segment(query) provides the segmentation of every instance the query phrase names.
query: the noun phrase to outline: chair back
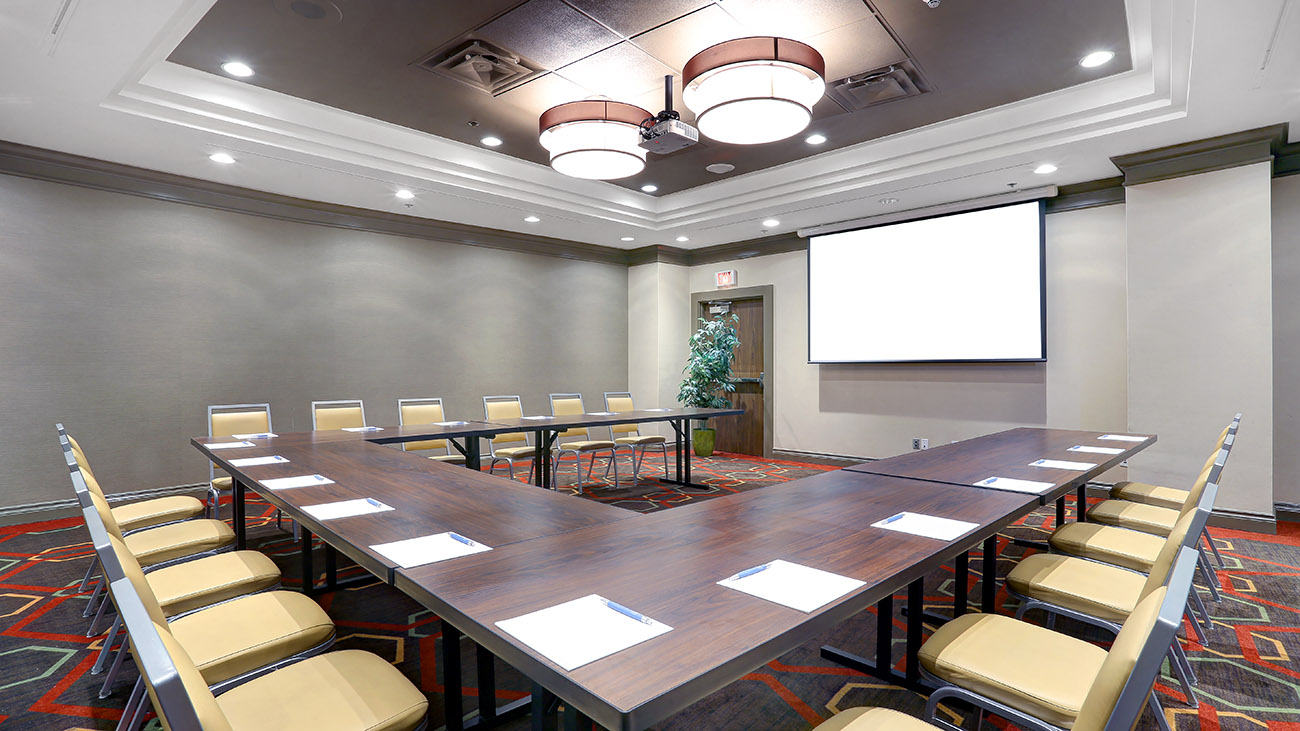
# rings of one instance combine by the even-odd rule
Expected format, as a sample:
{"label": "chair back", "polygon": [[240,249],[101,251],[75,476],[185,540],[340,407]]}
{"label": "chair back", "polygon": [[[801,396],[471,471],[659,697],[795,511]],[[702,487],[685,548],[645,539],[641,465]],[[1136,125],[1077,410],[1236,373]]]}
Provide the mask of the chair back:
{"label": "chair back", "polygon": [[[208,437],[226,437],[238,434],[256,434],[273,432],[269,403],[258,403],[256,404],[241,404],[211,405],[207,406]],[[210,481],[214,477],[217,469],[216,465],[209,462]]]}
{"label": "chair back", "polygon": [[[585,413],[585,409],[583,405],[581,394],[571,393],[549,394],[552,413],[555,416],[570,416],[581,415]],[[560,433],[557,439],[572,439],[576,438],[586,440],[590,438],[589,429],[585,427],[575,427]]]}
{"label": "chair back", "polygon": [[[489,422],[500,420],[507,420],[520,419],[523,415],[521,400],[518,395],[483,396],[485,419]],[[499,434],[488,440],[493,452],[498,445],[513,443],[523,445],[528,444],[528,432],[514,432]]]}
{"label": "chair back", "polygon": [[[604,392],[605,410],[616,413],[621,413],[635,410],[632,396],[630,392]],[[639,436],[639,429],[637,424],[622,424],[610,426],[611,436],[628,435]]]}
{"label": "chair back", "polygon": [[313,430],[337,430],[347,428],[358,428],[366,426],[363,402],[357,398],[347,400],[317,401],[311,402],[311,406]]}
{"label": "chair back", "polygon": [[124,578],[109,584],[115,603],[129,635],[131,650],[162,726],[169,731],[231,731],[231,727],[193,661],[171,635],[165,624],[156,622],[135,592],[130,581]]}
{"label": "chair back", "polygon": [[1197,556],[1196,550],[1185,547],[1180,549],[1167,586],[1160,587],[1142,600],[1124,623],[1086,696],[1072,731],[1132,731],[1146,703],[1166,655],[1182,622],[1184,609],[1191,587]]}
{"label": "chair back", "polygon": [[1230,451],[1230,447],[1226,447],[1218,452],[1214,461],[1208,468],[1203,470],[1191,488],[1180,511],[1180,517],[1194,511],[1201,503],[1201,497],[1208,484],[1220,484],[1220,477]]}
{"label": "chair back", "polygon": [[[399,424],[426,425],[446,421],[441,398],[413,398],[398,400],[399,413]],[[443,439],[403,442],[401,447],[406,451],[413,451],[448,448],[447,440]]]}
{"label": "chair back", "polygon": [[1151,568],[1139,597],[1144,598],[1161,586],[1166,585],[1175,560],[1183,546],[1196,549],[1217,496],[1218,485],[1209,483],[1203,493],[1197,509],[1181,516],[1175,524]]}

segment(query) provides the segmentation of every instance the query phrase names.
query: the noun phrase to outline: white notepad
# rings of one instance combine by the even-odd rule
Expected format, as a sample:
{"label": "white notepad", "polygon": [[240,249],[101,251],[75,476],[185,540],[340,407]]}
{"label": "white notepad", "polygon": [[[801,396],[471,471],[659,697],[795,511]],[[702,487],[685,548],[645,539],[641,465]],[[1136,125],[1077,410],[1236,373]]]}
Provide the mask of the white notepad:
{"label": "white notepad", "polygon": [[371,426],[365,426],[363,427],[354,427],[342,428],[343,431],[352,432],[363,432],[382,431],[383,427]]}
{"label": "white notepad", "polygon": [[978,524],[922,514],[908,512],[904,512],[873,524],[872,527],[887,529],[940,540],[951,541],[977,528]]}
{"label": "white notepad", "polygon": [[1057,469],[1083,471],[1097,467],[1096,463],[1069,461],[1063,460],[1040,459],[1030,463],[1029,466]]}
{"label": "white notepad", "polygon": [[1100,447],[1077,445],[1069,448],[1067,451],[1113,455],[1120,454],[1125,450],[1120,448]]}
{"label": "white notepad", "polygon": [[251,447],[256,446],[252,442],[244,441],[237,441],[235,442],[231,442],[209,443],[205,445],[209,450],[218,450],[238,448]]}
{"label": "white notepad", "polygon": [[775,560],[767,564],[765,569],[751,573],[752,569],[715,583],[804,612],[811,612],[866,584],[865,582],[818,569],[782,560]]}
{"label": "white notepad", "polygon": [[649,409],[645,409],[646,411],[655,412],[666,412],[672,410],[668,408],[651,408]]}
{"label": "white notepad", "polygon": [[587,415],[598,416],[609,416],[616,415],[615,412],[591,412]]}
{"label": "white notepad", "polygon": [[640,621],[611,608],[601,596],[593,594],[587,596],[497,623],[497,626],[565,670],[569,671],[666,633],[673,628],[648,617]]}
{"label": "white notepad", "polygon": [[303,511],[321,521],[329,520],[394,510],[394,508],[383,503],[372,499],[356,499],[302,507]]}
{"label": "white notepad", "polygon": [[237,467],[246,467],[276,464],[285,464],[290,463],[288,459],[278,455],[273,456],[257,457],[231,460],[230,465]]}
{"label": "white notepad", "polygon": [[382,544],[373,545],[369,547],[402,568],[407,569],[454,558],[492,550],[491,547],[478,543],[466,538],[467,543],[458,540],[449,532]]}
{"label": "white notepad", "polygon": [[274,438],[278,436],[277,434],[268,432],[260,433],[238,434],[230,435],[234,438],[243,440],[254,439]]}
{"label": "white notepad", "polygon": [[1034,494],[1041,494],[1055,487],[1055,483],[1048,482],[1034,481],[995,476],[971,484],[976,486]]}
{"label": "white notepad", "polygon": [[469,423],[466,421],[446,421],[442,422],[435,422],[434,425],[446,427],[459,426],[463,426]]}
{"label": "white notepad", "polygon": [[324,477],[318,474],[261,480],[257,481],[263,486],[269,489],[274,490],[286,489],[310,486],[333,484],[333,480]]}
{"label": "white notepad", "polygon": [[1141,442],[1146,441],[1147,437],[1125,435],[1107,434],[1097,438],[1101,440],[1114,440],[1132,442]]}
{"label": "white notepad", "polygon": [[538,415],[534,416],[524,416],[520,418],[527,420],[544,420],[553,419],[553,416],[543,415]]}

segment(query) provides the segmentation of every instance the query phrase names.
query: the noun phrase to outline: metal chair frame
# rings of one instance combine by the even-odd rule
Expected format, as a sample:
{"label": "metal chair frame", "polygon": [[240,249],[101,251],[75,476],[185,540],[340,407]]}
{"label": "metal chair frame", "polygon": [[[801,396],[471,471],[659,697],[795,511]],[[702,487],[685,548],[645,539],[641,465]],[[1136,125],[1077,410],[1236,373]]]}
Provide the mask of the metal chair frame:
{"label": "metal chair frame", "polygon": [[[614,476],[614,485],[618,486],[617,445],[610,447],[595,447],[584,450],[566,448],[559,443],[558,439],[568,433],[580,431],[590,441],[590,429],[582,426],[564,430],[557,438],[552,467],[552,485],[558,486],[559,463],[565,454],[573,454],[575,459],[576,487],[578,493],[582,495],[584,483],[582,479],[581,460],[582,454],[591,454],[591,460],[587,475],[587,482],[591,482],[597,456],[604,456],[607,460],[605,473],[607,476],[612,465]],[[552,415],[556,415],[555,408],[556,400],[577,400],[580,407],[585,412],[581,394],[577,393],[549,393]],[[608,452],[608,455],[601,455],[602,452]],[[570,439],[578,435],[570,435]]]}
{"label": "metal chair frame", "polygon": [[311,410],[312,424],[313,431],[317,430],[317,411],[318,407],[343,407],[356,406],[361,410],[362,426],[367,426],[364,408],[364,404],[362,399],[343,399],[341,400],[312,401],[310,406]]}
{"label": "metal chair frame", "polygon": [[[490,458],[488,474],[493,474],[498,461],[506,461],[509,477],[514,480],[513,468],[516,462],[530,462],[530,470],[540,469],[540,462],[536,459],[537,453],[535,448],[533,455],[528,457],[513,457],[505,455],[496,455],[496,443],[498,437],[488,437]],[[488,411],[488,403],[507,403],[513,401],[517,406],[521,418],[523,414],[521,397],[517,395],[496,395],[483,397],[485,419],[490,422],[492,418]],[[529,432],[520,432],[523,437],[524,446],[535,446],[529,440]]]}
{"label": "metal chair frame", "polygon": [[[429,398],[414,398],[398,399],[398,405],[399,425],[406,425],[404,405],[436,404],[445,417],[445,411],[442,397],[431,397]],[[414,451],[410,448],[410,444],[417,444],[421,441],[440,441],[444,443],[442,449],[447,457],[464,457],[453,450],[450,439],[440,439],[422,440],[415,442],[402,442],[402,451]]]}
{"label": "metal chair frame", "polygon": [[[619,448],[626,447],[631,448],[634,468],[633,485],[639,480],[639,469],[645,459],[647,451],[652,447],[657,447],[662,456],[664,469],[664,479],[670,478],[667,456],[667,440],[660,442],[655,442],[639,445],[633,445],[629,444],[619,445]],[[632,396],[630,392],[604,392],[604,399],[606,411],[610,410],[609,401],[611,397],[625,397],[630,400]],[[611,426],[611,436],[617,444],[617,440]],[[639,428],[634,432],[639,436]]]}
{"label": "metal chair frame", "polygon": [[[213,430],[213,417],[215,413],[231,413],[261,411],[265,413],[268,433],[273,431],[270,403],[249,403],[241,404],[209,405],[207,411],[208,437],[229,435],[214,435]],[[210,517],[217,517],[219,508],[219,490],[212,484],[216,477],[216,465],[209,460],[209,486],[208,490],[209,508]]]}

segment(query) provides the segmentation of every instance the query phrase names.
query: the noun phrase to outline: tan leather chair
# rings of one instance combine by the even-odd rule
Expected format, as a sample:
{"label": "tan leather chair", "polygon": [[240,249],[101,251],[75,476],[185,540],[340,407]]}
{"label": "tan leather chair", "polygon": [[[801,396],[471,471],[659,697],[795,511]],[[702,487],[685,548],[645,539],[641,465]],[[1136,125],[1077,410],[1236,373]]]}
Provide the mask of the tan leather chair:
{"label": "tan leather chair", "polygon": [[1159,587],[1136,605],[1108,651],[1090,643],[1006,616],[968,613],[940,627],[920,648],[918,656],[922,676],[939,685],[927,702],[926,718],[941,728],[958,729],[938,716],[938,704],[953,700],[964,701],[1031,731],[1132,731],[1145,704],[1150,706],[1162,730],[1169,731],[1153,685],[1180,623],[1197,561],[1196,551],[1182,547],[1167,586]]}
{"label": "tan leather chair", "polygon": [[[399,424],[429,425],[446,421],[441,398],[414,398],[410,399],[399,399]],[[402,442],[403,451],[414,451],[440,450],[444,453],[428,456],[433,460],[462,465],[466,464],[466,456],[453,452],[448,440],[444,439]]]}
{"label": "tan leather chair", "polygon": [[[667,459],[667,438],[660,435],[640,435],[638,424],[622,424],[610,426],[611,436],[618,445],[631,448],[633,455],[634,485],[639,478],[639,469],[649,449],[656,447],[662,454],[665,480],[669,478],[669,471]],[[606,410],[615,413],[623,413],[635,410],[632,395],[628,392],[605,392],[604,397]]]}
{"label": "tan leather chair", "polygon": [[357,399],[349,400],[313,401],[311,407],[313,430],[338,430],[348,428],[361,428],[366,426],[363,401]]}
{"label": "tan leather chair", "polygon": [[815,727],[817,731],[934,731],[935,727],[921,720],[895,710],[877,707],[860,707],[843,710]]}
{"label": "tan leather chair", "polygon": [[[268,434],[273,431],[269,404],[265,403],[248,404],[209,405],[207,411],[208,437],[230,437],[236,435]],[[209,493],[209,508],[211,517],[217,517],[220,493],[232,491],[232,478],[226,474],[218,475],[219,468],[209,461],[210,482]]]}
{"label": "tan leather chair", "polygon": [[132,639],[131,648],[142,676],[123,713],[127,731],[134,731],[150,700],[166,731],[380,731],[421,731],[426,728],[427,698],[391,664],[376,655],[355,649],[321,654],[263,675],[217,696],[210,689],[186,648],[172,636],[168,625],[154,621],[125,578],[115,584],[116,593],[122,596],[120,607]]}
{"label": "tan leather chair", "polygon": [[[603,440],[591,440],[589,429],[585,427],[574,427],[558,434],[553,467],[552,485],[558,487],[558,475],[560,461],[566,453],[572,454],[575,460],[576,480],[576,487],[579,494],[583,492],[583,482],[581,472],[581,456],[587,454],[592,455],[586,481],[590,482],[593,474],[596,457],[604,453],[607,460],[606,475],[612,465],[614,473],[614,485],[618,485],[617,454],[616,442]],[[549,394],[553,416],[578,416],[586,413],[580,393]],[[577,440],[564,442],[565,439]]]}
{"label": "tan leather chair", "polygon": [[[496,435],[488,440],[490,453],[489,474],[493,473],[497,463],[502,461],[506,463],[509,475],[513,479],[513,469],[516,462],[527,462],[535,468],[536,447],[528,444],[528,432],[511,432]],[[485,419],[489,422],[519,419],[523,416],[521,401],[519,395],[483,396]],[[504,447],[500,445],[515,445]]]}

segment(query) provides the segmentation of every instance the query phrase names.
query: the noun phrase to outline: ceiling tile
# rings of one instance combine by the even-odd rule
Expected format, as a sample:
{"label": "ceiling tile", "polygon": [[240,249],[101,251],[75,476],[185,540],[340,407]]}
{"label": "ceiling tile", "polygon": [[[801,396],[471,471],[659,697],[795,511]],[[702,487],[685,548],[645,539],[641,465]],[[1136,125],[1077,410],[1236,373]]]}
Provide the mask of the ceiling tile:
{"label": "ceiling tile", "polygon": [[832,29],[872,17],[871,11],[862,0],[801,0],[797,3],[784,0],[726,0],[721,7],[738,20],[745,28],[749,35],[767,35],[783,37],[806,42],[813,37]]}
{"label": "ceiling tile", "polygon": [[554,73],[550,73],[521,85],[500,95],[497,99],[514,105],[532,115],[537,115],[554,106],[568,102],[582,99],[590,94],[585,89]]}
{"label": "ceiling tile", "polygon": [[872,16],[854,23],[836,28],[808,39],[807,42],[822,54],[826,62],[826,79],[830,81],[873,70],[904,61],[907,56],[876,18]]}
{"label": "ceiling tile", "polygon": [[559,69],[557,73],[594,94],[602,95],[614,100],[625,101],[657,89],[662,90],[663,76],[672,74],[673,70],[630,43],[625,42]]}
{"label": "ceiling tile", "polygon": [[712,0],[655,0],[651,2],[628,2],[624,0],[567,0],[570,4],[621,34],[630,37],[661,25],[712,3]]}
{"label": "ceiling tile", "polygon": [[531,0],[479,29],[474,34],[505,49],[521,54],[549,69],[556,69],[615,44],[622,40],[618,36],[560,0]]}
{"label": "ceiling tile", "polygon": [[634,37],[632,42],[675,70],[680,72],[687,61],[698,52],[712,45],[744,36],[748,34],[742,25],[716,5],[710,5],[661,27]]}

